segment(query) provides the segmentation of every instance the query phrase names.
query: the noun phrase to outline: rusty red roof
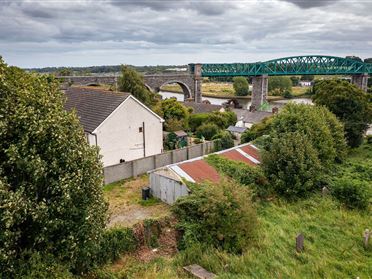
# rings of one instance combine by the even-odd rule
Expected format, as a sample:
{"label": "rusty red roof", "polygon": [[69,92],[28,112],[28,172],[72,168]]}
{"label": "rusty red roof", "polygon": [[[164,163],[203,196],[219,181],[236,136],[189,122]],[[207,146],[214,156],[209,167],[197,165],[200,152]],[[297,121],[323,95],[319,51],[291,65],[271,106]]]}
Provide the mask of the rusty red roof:
{"label": "rusty red roof", "polygon": [[178,167],[179,167],[185,172],[196,182],[201,182],[205,181],[218,182],[220,178],[220,177],[216,170],[206,162],[204,160],[201,159],[179,164]]}
{"label": "rusty red roof", "polygon": [[256,165],[253,161],[246,157],[236,150],[232,150],[219,154],[222,156],[227,158],[231,160],[238,161],[245,163],[249,165],[254,166]]}
{"label": "rusty red roof", "polygon": [[[197,158],[175,164],[168,166],[178,175],[184,178],[189,181],[194,182],[200,182],[204,181],[219,182],[220,176],[216,169],[211,166],[205,161],[204,162],[203,157]],[[255,166],[260,163],[260,159],[259,152],[258,148],[251,144],[244,144],[232,148],[215,153],[219,155],[234,161],[239,161],[251,166]]]}

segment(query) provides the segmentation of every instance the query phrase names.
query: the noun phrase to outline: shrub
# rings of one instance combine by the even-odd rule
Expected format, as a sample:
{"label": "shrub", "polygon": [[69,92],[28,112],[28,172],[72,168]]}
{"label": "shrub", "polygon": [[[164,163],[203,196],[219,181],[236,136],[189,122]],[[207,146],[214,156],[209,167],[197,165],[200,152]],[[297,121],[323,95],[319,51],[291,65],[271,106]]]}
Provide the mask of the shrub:
{"label": "shrub", "polygon": [[199,185],[189,186],[192,190],[191,194],[178,199],[172,208],[179,221],[179,228],[184,231],[180,247],[188,247],[196,242],[207,244],[220,248],[230,252],[240,253],[251,243],[257,224],[257,219],[255,210],[250,200],[250,193],[248,189],[232,182],[224,181],[219,184],[211,184],[207,183]]}
{"label": "shrub", "polygon": [[371,195],[369,187],[368,182],[355,179],[353,179],[342,177],[344,178],[336,179],[332,184],[332,194],[341,202],[347,207],[351,209],[364,209],[368,208],[369,202],[370,204]]}
{"label": "shrub", "polygon": [[290,199],[307,196],[310,192],[316,189],[317,183],[320,179],[321,169],[321,164],[316,150],[304,134],[297,132],[291,133],[282,133],[279,135],[273,135],[270,140],[270,144],[268,144],[267,149],[262,152],[262,165],[267,178],[268,178],[275,191],[279,194]]}
{"label": "shrub", "polygon": [[189,120],[189,126],[191,131],[196,131],[196,129],[204,123],[206,123],[208,118],[208,113],[198,113],[190,115]]}
{"label": "shrub", "polygon": [[268,86],[268,91],[271,92],[274,90],[276,90],[282,95],[286,90],[291,92],[292,88],[292,81],[289,77],[273,76],[271,77],[269,77]]}
{"label": "shrub", "polygon": [[240,184],[249,186],[253,190],[255,195],[259,197],[267,197],[271,191],[270,186],[261,168],[254,166],[250,166],[242,162],[233,161],[218,155],[212,154],[205,158],[206,161],[220,172],[225,175],[233,179]]}
{"label": "shrub", "polygon": [[137,246],[137,241],[131,228],[115,228],[106,231],[103,236],[102,240],[100,243],[100,248],[96,256],[96,263],[102,265],[107,263],[112,262],[119,258],[122,253],[126,252],[130,252],[135,250]]}
{"label": "shrub", "polygon": [[207,140],[211,140],[213,136],[214,136],[220,131],[219,127],[215,124],[211,123],[207,123],[203,124],[199,127],[198,128],[196,132],[197,137],[201,138],[203,137]]}
{"label": "shrub", "polygon": [[212,140],[214,140],[214,147],[215,151],[218,151],[230,148],[234,146],[234,141],[231,134],[228,132],[226,131],[222,131],[219,133],[213,137],[212,136]]}

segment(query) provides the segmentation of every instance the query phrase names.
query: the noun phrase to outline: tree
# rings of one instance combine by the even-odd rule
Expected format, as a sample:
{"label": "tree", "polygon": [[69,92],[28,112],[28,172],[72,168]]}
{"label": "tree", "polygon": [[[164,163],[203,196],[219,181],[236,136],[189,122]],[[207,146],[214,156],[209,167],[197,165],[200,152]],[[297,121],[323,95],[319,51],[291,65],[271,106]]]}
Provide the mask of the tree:
{"label": "tree", "polygon": [[276,90],[281,94],[282,94],[286,91],[292,92],[292,81],[289,77],[273,76],[271,77],[269,77],[268,88],[269,92]]}
{"label": "tree", "polygon": [[215,151],[218,151],[234,147],[234,141],[230,132],[226,131],[222,131],[212,137],[212,140],[215,140],[215,148],[214,146]]}
{"label": "tree", "polygon": [[319,82],[314,90],[315,90],[315,94],[313,98],[314,102],[318,105],[324,105],[344,123],[347,142],[352,147],[357,147],[362,143],[363,135],[372,119],[372,108],[367,94],[360,89],[346,81],[333,79],[335,80],[326,80]]}
{"label": "tree", "polygon": [[233,87],[236,95],[239,96],[247,96],[249,92],[249,85],[248,80],[244,77],[234,77],[233,80]]}
{"label": "tree", "polygon": [[189,109],[183,105],[174,98],[170,98],[161,101],[154,107],[154,111],[160,116],[164,118],[165,122],[164,126],[166,131],[172,131],[183,130],[188,129]]}
{"label": "tree", "polygon": [[28,74],[17,68],[8,66],[0,59],[0,233],[0,277],[13,278],[23,269],[25,261],[38,254],[49,258],[54,257],[57,262],[67,265],[76,272],[84,271],[89,265],[99,243],[105,224],[107,207],[102,194],[103,179],[102,168],[96,148],[90,147],[86,140],[84,132],[75,113],[64,111],[64,96],[59,89],[59,83],[50,77]]}
{"label": "tree", "polygon": [[342,161],[346,154],[346,143],[344,137],[344,132],[342,123],[331,113],[324,107],[288,103],[277,116],[273,117],[272,121],[270,124],[270,134],[279,135],[298,132],[306,136],[307,140],[314,148],[322,165],[325,169],[330,167],[335,161]]}
{"label": "tree", "polygon": [[210,123],[204,123],[206,124],[202,124],[196,131],[196,134],[198,138],[202,138],[203,137],[207,140],[211,140],[220,130],[218,126],[216,124]]}
{"label": "tree", "polygon": [[363,61],[360,57],[352,55],[350,56],[346,56],[347,60],[348,59],[354,60],[359,62],[363,62]]}
{"label": "tree", "polygon": [[363,61],[366,63],[372,63],[372,58],[367,58]]}
{"label": "tree", "polygon": [[144,83],[143,77],[133,69],[128,66],[122,66],[122,74],[120,78],[119,76],[118,83],[118,87],[120,91],[131,93],[135,97],[143,103],[148,106],[153,105],[156,100],[155,94],[151,93],[146,87]]}
{"label": "tree", "polygon": [[316,189],[317,183],[321,177],[321,163],[318,157],[318,153],[311,142],[304,133],[298,131],[294,132],[287,132],[279,134],[273,134],[267,147],[262,154],[262,165],[266,176],[277,193],[289,199],[306,196],[310,192]]}
{"label": "tree", "polygon": [[291,76],[290,78],[292,82],[293,87],[294,86],[298,86],[299,84],[300,78],[296,76]]}

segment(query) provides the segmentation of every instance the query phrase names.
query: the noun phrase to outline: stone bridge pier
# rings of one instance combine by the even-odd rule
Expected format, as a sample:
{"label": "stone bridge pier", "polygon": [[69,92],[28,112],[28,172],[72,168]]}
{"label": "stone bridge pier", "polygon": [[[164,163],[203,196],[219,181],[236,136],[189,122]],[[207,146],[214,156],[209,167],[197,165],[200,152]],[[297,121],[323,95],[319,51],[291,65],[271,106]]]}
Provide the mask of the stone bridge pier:
{"label": "stone bridge pier", "polygon": [[367,92],[368,88],[368,80],[369,76],[366,72],[365,74],[356,75],[352,75],[352,77],[351,82],[364,91]]}
{"label": "stone bridge pier", "polygon": [[251,107],[253,109],[259,109],[261,105],[265,102],[266,102],[268,93],[268,75],[262,75],[260,76],[255,76],[252,78],[253,86],[252,92]]}

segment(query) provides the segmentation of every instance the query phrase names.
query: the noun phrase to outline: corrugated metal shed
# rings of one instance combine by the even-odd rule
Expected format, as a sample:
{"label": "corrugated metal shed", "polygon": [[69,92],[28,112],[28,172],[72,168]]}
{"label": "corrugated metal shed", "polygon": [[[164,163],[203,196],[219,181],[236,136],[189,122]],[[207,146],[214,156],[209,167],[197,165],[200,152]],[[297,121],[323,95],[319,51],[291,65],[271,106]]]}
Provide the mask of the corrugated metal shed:
{"label": "corrugated metal shed", "polygon": [[[208,181],[216,183],[220,180],[220,176],[216,169],[211,166],[201,157],[170,165],[160,169],[156,170],[150,173],[150,187],[153,195],[159,198],[163,201],[169,204],[173,204],[178,197],[188,195],[189,190],[182,180],[183,179],[187,181],[199,183],[204,181]],[[252,166],[260,164],[259,149],[253,145],[248,143],[234,147],[229,149],[214,153],[232,160],[239,161]]]}

